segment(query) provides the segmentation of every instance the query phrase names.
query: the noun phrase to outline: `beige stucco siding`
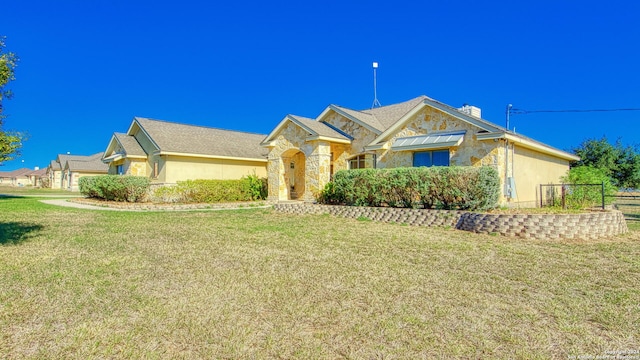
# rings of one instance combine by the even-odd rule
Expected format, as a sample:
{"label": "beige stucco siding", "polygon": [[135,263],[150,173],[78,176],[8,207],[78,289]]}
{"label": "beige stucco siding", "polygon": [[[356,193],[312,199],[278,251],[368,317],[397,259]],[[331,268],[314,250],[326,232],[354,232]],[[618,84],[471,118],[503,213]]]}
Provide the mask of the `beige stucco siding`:
{"label": "beige stucco siding", "polygon": [[569,169],[569,161],[517,146],[514,146],[512,168],[516,185],[517,197],[512,201],[523,206],[536,206],[539,202],[538,193],[540,184],[559,183],[561,177],[565,175]]}
{"label": "beige stucco siding", "polygon": [[62,187],[62,171],[58,170],[54,170],[51,175],[50,180],[51,184],[50,185],[52,189],[61,189]]}
{"label": "beige stucco siding", "polygon": [[253,175],[260,177],[266,177],[266,162],[225,159],[197,158],[193,157],[167,156],[161,167],[161,173],[158,180],[164,183],[175,183],[178,181],[201,179],[217,179],[222,180],[235,179],[239,179],[244,176]]}

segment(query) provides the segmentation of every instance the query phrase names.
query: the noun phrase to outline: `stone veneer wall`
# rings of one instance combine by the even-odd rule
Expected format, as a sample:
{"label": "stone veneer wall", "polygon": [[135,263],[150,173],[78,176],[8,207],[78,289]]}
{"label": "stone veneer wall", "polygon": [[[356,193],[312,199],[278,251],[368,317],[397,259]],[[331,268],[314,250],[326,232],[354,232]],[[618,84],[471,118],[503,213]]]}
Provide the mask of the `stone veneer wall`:
{"label": "stone veneer wall", "polygon": [[358,218],[363,217],[375,221],[403,223],[416,226],[448,226],[471,232],[540,239],[593,239],[626,233],[628,229],[622,213],[616,210],[604,211],[597,211],[580,214],[496,214],[476,213],[463,211],[420,209],[363,207],[312,204],[306,203],[276,203],[273,208],[278,212],[294,214],[330,214],[336,216],[351,218]]}

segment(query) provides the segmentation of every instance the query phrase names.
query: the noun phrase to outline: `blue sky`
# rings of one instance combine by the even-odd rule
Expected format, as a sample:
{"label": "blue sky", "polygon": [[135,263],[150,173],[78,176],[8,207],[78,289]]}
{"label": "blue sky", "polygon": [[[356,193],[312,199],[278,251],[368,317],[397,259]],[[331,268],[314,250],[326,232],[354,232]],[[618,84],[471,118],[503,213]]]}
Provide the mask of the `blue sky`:
{"label": "blue sky", "polygon": [[[88,155],[105,150],[113,132],[126,132],[134,116],[267,134],[289,113],[315,118],[329,103],[360,110],[370,108],[373,102],[373,61],[378,61],[378,99],[384,106],[424,95],[456,107],[466,103],[480,107],[485,119],[504,126],[506,104],[526,110],[601,109],[640,108],[640,1],[494,1],[489,3],[477,1],[250,1],[237,2],[193,1],[79,0],[39,1],[21,0],[4,2],[0,14],[0,35],[6,36],[7,49],[21,57],[15,80],[10,85],[15,97],[5,103],[5,130],[27,131],[30,135],[19,159],[3,164],[1,171],[45,166],[60,153]],[[621,139],[625,145],[640,144],[640,110],[597,113],[542,113],[512,116],[510,124],[517,132],[567,151],[589,138]]]}

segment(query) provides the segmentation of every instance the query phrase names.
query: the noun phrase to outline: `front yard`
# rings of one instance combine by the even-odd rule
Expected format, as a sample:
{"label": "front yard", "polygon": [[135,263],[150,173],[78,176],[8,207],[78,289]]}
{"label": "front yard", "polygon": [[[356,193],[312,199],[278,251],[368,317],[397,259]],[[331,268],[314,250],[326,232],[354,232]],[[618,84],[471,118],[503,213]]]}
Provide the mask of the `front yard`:
{"label": "front yard", "polygon": [[33,198],[0,198],[0,356],[7,358],[396,358],[566,358],[570,356],[595,356],[640,349],[640,228],[625,236],[595,241],[539,241],[480,235],[448,229],[415,227],[321,216],[295,216],[279,214],[265,208],[232,211],[146,212],[139,213],[79,210],[46,205]]}

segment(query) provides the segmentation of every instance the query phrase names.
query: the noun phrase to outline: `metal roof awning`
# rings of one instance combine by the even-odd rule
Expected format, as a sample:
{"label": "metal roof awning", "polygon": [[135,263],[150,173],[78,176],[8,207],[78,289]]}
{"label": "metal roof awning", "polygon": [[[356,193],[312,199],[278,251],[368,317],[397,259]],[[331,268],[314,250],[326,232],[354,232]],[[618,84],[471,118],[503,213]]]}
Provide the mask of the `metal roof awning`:
{"label": "metal roof awning", "polygon": [[123,154],[119,153],[115,153],[110,156],[103,158],[102,161],[104,163],[112,162],[117,161],[123,158],[124,157]]}
{"label": "metal roof awning", "polygon": [[406,150],[421,150],[453,147],[458,146],[462,143],[466,131],[462,131],[458,132],[454,132],[430,134],[407,137],[397,138],[390,148],[397,151]]}

